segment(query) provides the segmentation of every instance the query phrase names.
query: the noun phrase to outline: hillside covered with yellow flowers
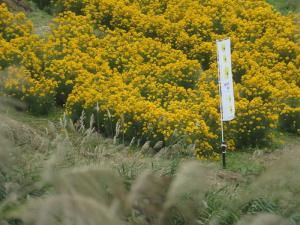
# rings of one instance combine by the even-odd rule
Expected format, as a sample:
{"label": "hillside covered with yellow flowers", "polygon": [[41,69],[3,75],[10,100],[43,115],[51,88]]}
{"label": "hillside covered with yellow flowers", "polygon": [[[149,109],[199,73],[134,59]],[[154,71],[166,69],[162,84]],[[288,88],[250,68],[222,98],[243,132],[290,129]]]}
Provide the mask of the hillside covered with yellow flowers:
{"label": "hillside covered with yellow flowers", "polygon": [[152,145],[161,140],[167,145],[179,142],[187,146],[192,145],[199,157],[216,158],[220,137],[220,126],[218,80],[215,40],[231,37],[232,44],[233,78],[235,83],[236,119],[225,125],[226,137],[231,150],[249,146],[271,145],[277,131],[282,130],[298,134],[300,130],[300,29],[296,22],[299,16],[291,14],[283,16],[264,0],[253,1],[249,0],[123,0],[55,0],[52,5],[62,12],[52,21],[50,31],[42,35],[34,35],[32,23],[21,13],[16,14],[10,13],[5,4],[0,5],[0,68],[6,73],[1,78],[3,89],[7,94],[21,99],[28,103],[29,109],[32,113],[45,114],[55,105],[63,106],[67,114],[74,120],[78,120],[84,111],[88,118],[94,117],[94,126],[102,133],[108,136],[122,135],[126,140],[151,141]]}

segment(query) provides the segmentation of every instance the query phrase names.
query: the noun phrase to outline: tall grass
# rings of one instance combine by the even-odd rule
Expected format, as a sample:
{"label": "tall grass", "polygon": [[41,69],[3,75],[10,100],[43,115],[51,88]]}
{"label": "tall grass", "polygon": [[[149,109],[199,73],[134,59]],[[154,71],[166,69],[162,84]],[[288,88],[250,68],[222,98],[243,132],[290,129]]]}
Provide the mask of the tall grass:
{"label": "tall grass", "polygon": [[299,174],[300,170],[299,162],[300,152],[295,148],[285,150],[288,154],[272,165],[260,176],[251,183],[236,182],[228,183],[218,178],[218,169],[215,165],[197,161],[183,160],[179,158],[165,160],[158,158],[153,158],[137,153],[122,145],[114,144],[114,140],[104,138],[94,132],[92,127],[85,127],[84,123],[75,126],[65,116],[56,123],[50,122],[43,132],[39,132],[24,124],[10,118],[5,112],[1,113],[0,132],[1,143],[0,152],[0,224],[36,224],[40,225],[71,224],[98,224],[108,225],[129,224],[142,225],[146,224],[161,225],[205,224],[209,225],[252,224],[299,224],[300,206]]}

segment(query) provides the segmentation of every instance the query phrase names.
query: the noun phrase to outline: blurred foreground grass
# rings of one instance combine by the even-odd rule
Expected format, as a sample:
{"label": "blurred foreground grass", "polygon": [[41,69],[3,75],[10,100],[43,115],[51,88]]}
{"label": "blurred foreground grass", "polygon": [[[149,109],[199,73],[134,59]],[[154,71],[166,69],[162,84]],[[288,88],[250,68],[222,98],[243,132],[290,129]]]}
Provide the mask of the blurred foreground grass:
{"label": "blurred foreground grass", "polygon": [[1,104],[0,121],[0,161],[0,224],[81,224],[184,224],[300,224],[300,179],[298,175],[300,171],[300,161],[299,137],[286,137],[287,143],[279,149],[271,151],[261,150],[229,154],[229,168],[221,171],[219,162],[206,162],[192,160],[179,146],[175,146],[170,152],[179,150],[180,154],[154,154],[147,152],[142,152],[141,148],[123,145],[121,139],[116,143],[111,139],[105,138],[88,127],[76,127],[64,116],[59,120],[57,113],[48,118],[38,118],[14,109],[23,107],[14,102],[7,105],[10,99]]}

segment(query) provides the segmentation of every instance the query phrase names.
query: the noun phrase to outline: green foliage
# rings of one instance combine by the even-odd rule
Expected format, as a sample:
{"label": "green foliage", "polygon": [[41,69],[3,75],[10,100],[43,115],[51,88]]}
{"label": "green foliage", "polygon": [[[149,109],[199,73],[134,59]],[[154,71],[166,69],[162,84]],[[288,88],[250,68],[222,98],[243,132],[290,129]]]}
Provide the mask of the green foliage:
{"label": "green foliage", "polygon": [[281,112],[279,119],[279,125],[282,130],[299,135],[300,133],[300,109],[298,108],[294,108],[290,107]]}
{"label": "green foliage", "polygon": [[267,0],[268,2],[272,4],[281,12],[285,14],[287,14],[289,12],[299,12],[300,8],[300,4],[298,0]]}
{"label": "green foliage", "polygon": [[242,212],[246,214],[248,213],[253,214],[261,212],[276,213],[279,211],[279,205],[269,200],[267,200],[262,198],[258,198],[250,201],[245,204],[242,209]]}
{"label": "green foliage", "polygon": [[229,224],[233,224],[237,221],[238,221],[240,212],[231,207],[228,203],[232,201],[236,192],[236,189],[229,185],[223,187],[219,189],[213,189],[207,192],[205,197],[206,209],[203,215],[201,220],[206,224],[210,222],[214,224],[224,225]]}
{"label": "green foliage", "polygon": [[229,170],[241,173],[243,175],[258,175],[264,170],[264,166],[259,162],[257,158],[253,157],[253,154],[249,153],[243,153],[245,152],[237,153],[239,152],[236,152],[232,153],[228,153],[228,163],[227,161],[228,166],[227,169],[229,169]]}
{"label": "green foliage", "polygon": [[36,4],[40,9],[44,9],[49,7],[52,1],[53,0],[30,0],[33,1],[35,4],[36,2]]}

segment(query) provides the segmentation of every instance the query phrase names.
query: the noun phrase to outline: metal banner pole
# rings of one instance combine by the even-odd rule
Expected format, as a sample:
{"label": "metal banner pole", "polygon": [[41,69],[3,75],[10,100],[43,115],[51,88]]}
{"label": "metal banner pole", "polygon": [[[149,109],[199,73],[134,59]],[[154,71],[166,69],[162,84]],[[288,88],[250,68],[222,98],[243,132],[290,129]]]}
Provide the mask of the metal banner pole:
{"label": "metal banner pole", "polygon": [[221,148],[223,167],[225,170],[226,166],[226,160],[227,146],[224,135],[224,122],[233,120],[235,117],[234,94],[233,85],[231,55],[231,42],[229,38],[218,41],[217,39],[217,58],[218,64],[219,86],[220,99],[221,129],[222,140],[221,143]]}
{"label": "metal banner pole", "polygon": [[[226,159],[227,147],[224,136],[224,132],[223,117],[222,103],[221,94],[221,85],[219,80],[220,97],[220,113],[221,117],[220,115],[221,121],[221,145],[222,159],[222,163],[224,170],[226,167]],[[219,78],[220,80],[220,77]]]}
{"label": "metal banner pole", "polygon": [[[220,111],[221,129],[221,145],[222,161],[223,169],[227,168],[226,167],[226,157],[227,147],[224,136],[224,132],[223,117],[222,99],[221,81],[220,79],[221,79],[220,69],[218,67],[218,76],[219,86],[220,104]],[[217,53],[217,59],[219,65],[219,56]]]}

